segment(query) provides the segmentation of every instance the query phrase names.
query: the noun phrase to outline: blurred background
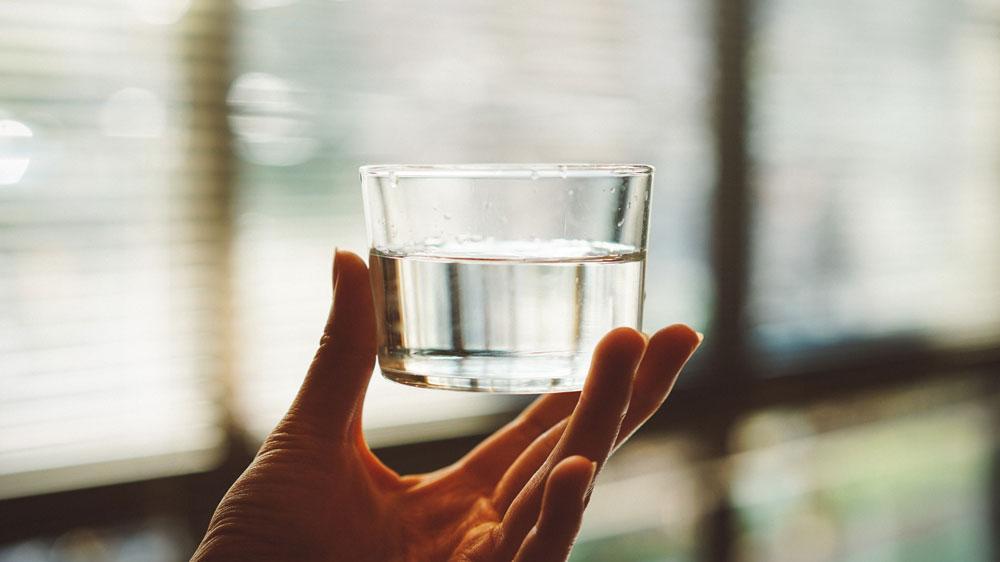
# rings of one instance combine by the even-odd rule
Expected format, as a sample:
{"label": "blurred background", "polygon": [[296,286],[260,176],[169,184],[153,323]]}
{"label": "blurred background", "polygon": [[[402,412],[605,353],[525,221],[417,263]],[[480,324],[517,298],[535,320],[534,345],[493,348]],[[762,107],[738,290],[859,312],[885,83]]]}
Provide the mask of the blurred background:
{"label": "blurred background", "polygon": [[[595,494],[573,561],[990,561],[1000,559],[1000,23],[999,0],[548,0],[0,0],[0,562],[187,560],[219,499],[286,407],[313,352],[328,306],[331,249],[366,250],[357,167],[365,163],[569,161],[638,162],[656,165],[645,328],[685,321],[707,332],[707,341],[663,412],[610,463]],[[367,434],[387,463],[402,471],[432,470],[457,458],[524,404],[520,399],[420,391],[375,379],[366,411]]]}

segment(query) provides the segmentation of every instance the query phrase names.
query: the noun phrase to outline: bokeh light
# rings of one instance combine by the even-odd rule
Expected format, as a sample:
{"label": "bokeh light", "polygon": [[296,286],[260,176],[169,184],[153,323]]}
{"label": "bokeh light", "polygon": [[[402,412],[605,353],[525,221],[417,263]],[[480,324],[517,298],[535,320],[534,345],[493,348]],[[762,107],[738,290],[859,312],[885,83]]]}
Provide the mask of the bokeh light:
{"label": "bokeh light", "polygon": [[276,166],[290,166],[303,163],[314,155],[319,145],[313,122],[313,113],[307,109],[304,98],[308,96],[307,91],[285,79],[267,73],[251,72],[239,76],[232,84],[227,99],[231,111],[229,122],[237,141],[237,147],[241,156],[253,163]]}
{"label": "bokeh light", "polygon": [[32,130],[24,123],[11,119],[0,119],[0,185],[11,185],[19,183],[23,177],[30,163],[29,148],[29,143],[33,135]]}

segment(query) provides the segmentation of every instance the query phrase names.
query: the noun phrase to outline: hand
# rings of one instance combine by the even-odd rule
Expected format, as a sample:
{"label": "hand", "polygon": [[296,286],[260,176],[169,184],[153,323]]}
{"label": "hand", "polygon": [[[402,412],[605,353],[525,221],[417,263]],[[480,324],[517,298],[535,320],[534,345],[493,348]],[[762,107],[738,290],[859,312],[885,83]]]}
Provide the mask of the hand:
{"label": "hand", "polygon": [[655,412],[667,396],[679,372],[700,341],[700,336],[686,326],[673,325],[648,338],[629,328],[614,329],[598,343],[585,387],[582,393],[549,394],[537,400],[518,417],[451,466],[429,474],[401,476],[381,463],[366,445],[360,423],[362,406],[376,356],[376,328],[368,273],[364,262],[354,254],[339,251],[335,258],[332,309],[315,357],[291,408],[263,444],[256,457],[223,498],[193,559],[202,562],[229,560],[362,561],[565,561],[577,534],[595,475],[609,455]]}

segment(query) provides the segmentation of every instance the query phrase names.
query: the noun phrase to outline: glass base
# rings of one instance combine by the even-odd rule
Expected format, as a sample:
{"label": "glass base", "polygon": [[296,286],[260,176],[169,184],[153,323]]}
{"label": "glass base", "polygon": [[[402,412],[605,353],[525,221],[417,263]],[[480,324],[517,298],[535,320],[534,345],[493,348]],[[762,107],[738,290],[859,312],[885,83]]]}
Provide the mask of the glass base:
{"label": "glass base", "polygon": [[380,357],[380,366],[384,377],[394,382],[417,387],[459,391],[510,394],[535,394],[580,391],[584,384],[589,358],[577,356],[521,356],[516,358],[509,356],[410,356],[393,358]]}

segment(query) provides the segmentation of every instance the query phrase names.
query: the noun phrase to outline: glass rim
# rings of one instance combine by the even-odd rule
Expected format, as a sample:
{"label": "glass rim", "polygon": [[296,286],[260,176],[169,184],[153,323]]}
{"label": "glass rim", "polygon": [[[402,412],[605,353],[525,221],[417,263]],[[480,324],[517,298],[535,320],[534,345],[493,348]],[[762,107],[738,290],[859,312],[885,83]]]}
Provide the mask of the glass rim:
{"label": "glass rim", "polygon": [[408,178],[521,179],[556,178],[564,179],[587,177],[636,177],[651,176],[654,172],[654,166],[642,164],[574,163],[541,163],[533,164],[500,163],[496,164],[444,164],[424,165],[386,164],[364,165],[358,169],[363,178],[381,178],[385,177]]}

